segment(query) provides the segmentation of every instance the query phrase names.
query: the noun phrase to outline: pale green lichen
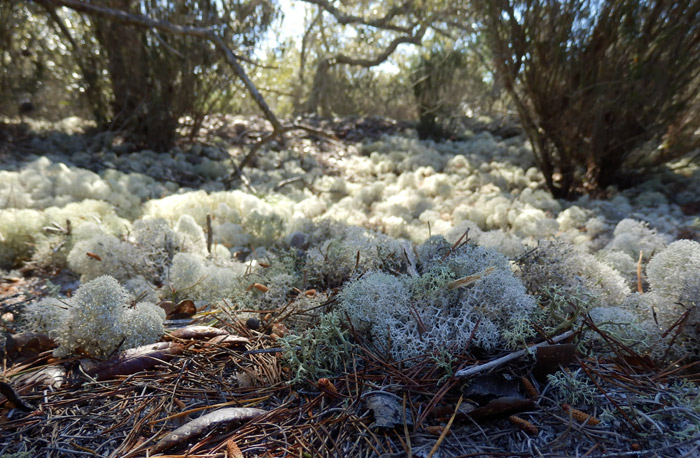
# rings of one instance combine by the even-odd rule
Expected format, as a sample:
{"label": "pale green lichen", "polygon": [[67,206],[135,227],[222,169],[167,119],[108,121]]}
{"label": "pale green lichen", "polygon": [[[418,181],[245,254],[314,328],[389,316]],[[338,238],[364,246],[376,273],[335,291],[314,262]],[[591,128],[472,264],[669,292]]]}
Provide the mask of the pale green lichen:
{"label": "pale green lichen", "polygon": [[581,403],[588,405],[594,405],[597,398],[600,394],[593,383],[592,383],[580,369],[572,372],[566,371],[559,371],[554,374],[547,375],[548,387],[551,391],[551,395],[555,397],[558,402],[563,402],[574,405]]}
{"label": "pale green lichen", "polygon": [[325,220],[314,226],[311,236],[310,247],[306,253],[306,263],[305,267],[310,281],[326,286],[337,286],[363,272],[382,269],[400,269],[405,262],[404,252],[412,249],[407,241],[394,239],[384,234],[355,226],[348,226],[335,222]]}
{"label": "pale green lichen", "polygon": [[547,296],[546,289],[557,288],[560,295],[587,298],[586,303],[587,308],[604,305],[608,306],[621,304],[630,292],[625,280],[617,271],[599,261],[593,256],[578,249],[572,245],[561,241],[541,242],[537,248],[520,259],[518,263],[520,277],[530,293],[539,296]]}
{"label": "pale green lichen", "polygon": [[291,334],[279,339],[280,346],[284,349],[283,358],[290,368],[292,376],[290,383],[294,384],[309,382],[315,383],[321,377],[331,377],[349,368],[352,363],[354,344],[350,342],[348,333],[344,328],[341,314],[332,312],[323,315],[319,320],[318,324],[300,334]]}

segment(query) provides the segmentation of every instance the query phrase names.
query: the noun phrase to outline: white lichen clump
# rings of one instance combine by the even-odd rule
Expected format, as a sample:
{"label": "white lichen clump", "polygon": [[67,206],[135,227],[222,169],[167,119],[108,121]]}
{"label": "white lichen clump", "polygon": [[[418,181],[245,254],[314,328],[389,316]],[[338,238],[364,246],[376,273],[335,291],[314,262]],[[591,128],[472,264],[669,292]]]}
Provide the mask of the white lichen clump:
{"label": "white lichen clump", "polygon": [[73,297],[62,300],[51,298],[42,300],[29,306],[28,313],[32,328],[38,331],[47,332],[59,345],[54,354],[59,357],[75,354],[84,354],[98,358],[106,358],[118,351],[156,342],[164,332],[163,322],[165,318],[165,312],[155,304],[143,302],[131,306],[128,292],[112,276],[102,276],[80,286]]}
{"label": "white lichen clump", "polygon": [[67,258],[68,264],[74,272],[81,274],[81,282],[87,282],[103,275],[109,275],[123,282],[144,272],[146,265],[146,261],[141,252],[136,249],[132,244],[120,240],[114,236],[106,234],[99,234],[87,240],[80,241],[74,245]]}
{"label": "white lichen clump", "polygon": [[531,293],[543,297],[551,295],[547,292],[556,289],[559,295],[584,299],[581,303],[588,309],[597,306],[614,306],[622,304],[630,290],[624,278],[614,269],[598,260],[592,255],[584,252],[576,247],[561,241],[543,242],[519,263],[519,275]]}
{"label": "white lichen clump", "polygon": [[[62,207],[50,207],[42,210],[10,208],[3,209],[0,205],[0,268],[9,268],[30,258],[35,250],[39,255],[34,258],[45,264],[64,264],[66,255],[79,239],[80,227],[86,225],[98,228],[97,232],[115,235],[124,233],[130,226],[128,221],[117,216],[113,207],[106,202],[87,199],[79,202],[70,203]],[[72,228],[72,235],[68,235],[69,228]]]}
{"label": "white lichen clump", "polygon": [[[670,358],[695,357],[700,356],[700,287],[700,242],[681,240],[672,243],[665,249],[653,256],[647,266],[646,271],[649,288],[649,292],[629,294],[619,307],[603,306],[591,310],[590,317],[599,329],[607,333],[629,348],[660,361]],[[592,340],[602,344],[602,339],[593,334]]]}
{"label": "white lichen clump", "polygon": [[[700,296],[700,243],[688,240],[680,240],[670,244],[667,248],[656,255],[651,259],[646,269],[650,291],[640,297],[640,301],[646,305],[647,316],[651,314],[651,310],[655,311],[660,333],[668,331],[669,338],[673,338],[672,351],[673,356],[700,355]],[[670,329],[678,323],[678,328]],[[680,321],[686,313],[686,319]]]}

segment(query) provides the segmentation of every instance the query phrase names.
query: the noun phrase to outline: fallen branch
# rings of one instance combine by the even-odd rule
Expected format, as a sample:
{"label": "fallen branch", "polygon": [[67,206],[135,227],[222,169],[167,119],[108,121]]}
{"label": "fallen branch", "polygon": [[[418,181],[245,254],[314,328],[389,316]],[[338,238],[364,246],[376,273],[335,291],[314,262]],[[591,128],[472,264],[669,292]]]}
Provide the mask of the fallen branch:
{"label": "fallen branch", "polygon": [[571,330],[550,339],[551,343],[547,341],[534,345],[522,350],[514,352],[484,364],[472,366],[461,370],[455,373],[455,377],[462,378],[469,377],[505,364],[509,362],[520,358],[534,349],[547,346],[558,343],[574,335],[575,331]]}

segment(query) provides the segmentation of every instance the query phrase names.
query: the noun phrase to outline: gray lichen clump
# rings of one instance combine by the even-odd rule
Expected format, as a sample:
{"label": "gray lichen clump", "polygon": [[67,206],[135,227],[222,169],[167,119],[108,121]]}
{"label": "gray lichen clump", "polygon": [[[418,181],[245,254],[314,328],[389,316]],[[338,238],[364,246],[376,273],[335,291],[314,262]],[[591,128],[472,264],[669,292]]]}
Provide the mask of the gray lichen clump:
{"label": "gray lichen clump", "polygon": [[515,348],[535,332],[530,322],[537,308],[534,298],[528,294],[524,286],[514,275],[507,259],[496,251],[472,245],[464,245],[451,252],[449,244],[439,235],[418,247],[419,261],[419,275],[395,275],[378,271],[371,272],[347,285],[340,293],[340,307],[350,318],[356,329],[367,332],[375,342],[397,359],[406,359],[446,349],[460,352],[470,344],[485,350],[500,348]]}

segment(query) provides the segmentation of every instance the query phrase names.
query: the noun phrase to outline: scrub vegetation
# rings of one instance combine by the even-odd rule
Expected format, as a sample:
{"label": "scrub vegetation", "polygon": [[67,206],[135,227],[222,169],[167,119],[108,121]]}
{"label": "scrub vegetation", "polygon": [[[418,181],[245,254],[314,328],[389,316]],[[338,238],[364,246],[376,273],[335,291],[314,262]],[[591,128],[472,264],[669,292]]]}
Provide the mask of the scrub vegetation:
{"label": "scrub vegetation", "polygon": [[[271,32],[290,11],[273,1],[157,2],[40,0],[0,3],[0,168],[0,306],[4,357],[1,392],[0,456],[148,456],[165,452],[210,456],[285,456],[472,456],[502,453],[548,456],[692,456],[700,446],[700,413],[696,366],[700,358],[700,120],[698,116],[700,53],[697,2],[425,2],[418,4],[304,1],[303,35],[272,38]],[[126,416],[124,421],[110,413],[117,404]]]}

